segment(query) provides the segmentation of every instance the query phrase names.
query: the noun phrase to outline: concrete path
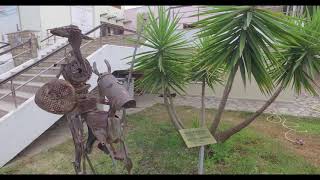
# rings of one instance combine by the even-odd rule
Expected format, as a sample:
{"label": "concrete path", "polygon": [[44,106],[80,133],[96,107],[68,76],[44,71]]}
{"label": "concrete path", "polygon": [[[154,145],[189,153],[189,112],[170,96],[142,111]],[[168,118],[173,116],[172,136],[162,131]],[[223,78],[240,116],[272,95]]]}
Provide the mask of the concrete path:
{"label": "concrete path", "polygon": [[[276,113],[295,116],[306,117],[320,117],[320,97],[311,97],[306,95],[302,95],[298,97],[292,102],[276,102],[272,103],[265,112],[268,113]],[[264,105],[265,101],[259,100],[254,100],[238,99],[232,98],[234,99],[228,99],[226,106],[227,111],[228,110],[243,111],[254,112]],[[184,105],[196,107],[201,107],[201,98],[198,96],[186,96],[182,97],[175,98],[175,105]],[[215,97],[206,97],[205,102],[207,108],[218,108],[219,102],[220,104],[220,99]],[[319,106],[318,109],[313,109],[317,106]]]}

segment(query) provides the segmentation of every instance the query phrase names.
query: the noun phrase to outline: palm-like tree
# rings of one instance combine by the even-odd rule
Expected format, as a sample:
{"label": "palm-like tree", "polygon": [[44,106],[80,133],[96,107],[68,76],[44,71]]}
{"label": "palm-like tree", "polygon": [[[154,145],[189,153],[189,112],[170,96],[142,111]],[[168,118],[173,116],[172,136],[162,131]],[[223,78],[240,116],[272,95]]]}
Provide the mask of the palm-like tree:
{"label": "palm-like tree", "polygon": [[[222,83],[221,74],[222,76],[222,68],[220,68],[213,72],[213,73],[209,72],[204,68],[200,66],[197,66],[198,62],[201,61],[201,56],[199,56],[199,54],[202,50],[203,48],[207,46],[207,43],[209,43],[210,38],[206,37],[204,38],[200,38],[198,39],[199,41],[194,42],[194,56],[191,63],[192,63],[191,67],[192,67],[191,79],[195,81],[200,81],[202,82],[201,91],[201,102],[200,127],[204,127],[206,126],[205,115],[205,101],[204,103],[205,95],[205,90],[206,84],[213,90],[215,84],[218,83]],[[203,174],[203,163],[205,146],[201,146],[200,148],[199,155],[199,174]]]}
{"label": "palm-like tree", "polygon": [[237,71],[239,70],[245,86],[247,78],[250,82],[252,76],[264,94],[271,94],[274,89],[273,77],[269,73],[275,69],[283,73],[282,63],[276,57],[287,60],[281,53],[276,45],[280,42],[289,42],[293,43],[298,40],[302,42],[307,43],[301,35],[289,30],[290,28],[294,27],[294,23],[289,23],[286,16],[280,13],[276,13],[252,6],[235,7],[231,6],[228,7],[218,6],[205,11],[202,15],[210,16],[202,20],[195,24],[201,28],[200,37],[210,37],[210,41],[201,53],[202,59],[197,65],[206,69],[210,72],[214,72],[218,68],[223,66],[224,72],[228,77],[220,104],[216,115],[210,128],[211,133],[216,137],[218,141],[223,141],[246,126],[265,110],[274,100],[268,101],[266,105],[257,111],[247,122],[221,133],[215,133],[219,124]]}
{"label": "palm-like tree", "polygon": [[278,87],[277,89],[266,103],[252,115],[244,120],[243,122],[223,132],[217,134],[217,135],[221,141],[224,141],[248,125],[253,121],[266,109],[272,104],[283,90],[291,85],[294,89],[297,94],[300,94],[303,89],[314,95],[317,95],[317,91],[314,89],[319,86],[314,82],[315,76],[319,74],[320,70],[320,42],[317,38],[320,34],[319,32],[320,28],[320,11],[315,11],[311,19],[310,15],[308,21],[304,21],[303,25],[300,23],[295,23],[298,25],[296,27],[292,27],[291,31],[296,34],[302,37],[284,41],[277,45],[277,47],[281,54],[277,54],[280,64],[282,68],[276,68],[271,71],[274,80],[275,80]]}
{"label": "palm-like tree", "polygon": [[206,37],[203,37],[194,42],[194,55],[191,62],[191,80],[195,81],[199,81],[202,82],[201,95],[201,126],[205,126],[205,105],[204,101],[205,95],[205,89],[206,83],[213,91],[214,89],[214,85],[218,83],[222,84],[222,80],[221,76],[223,75],[223,68],[221,67],[217,68],[216,70],[212,72],[208,71],[209,70],[204,67],[200,66],[199,62],[203,61],[200,59],[202,58],[201,53],[206,46],[210,43],[210,38]]}
{"label": "palm-like tree", "polygon": [[183,37],[183,32],[179,32],[177,31],[179,19],[178,15],[173,17],[170,15],[170,11],[166,11],[165,8],[160,6],[158,9],[158,17],[156,17],[149,8],[148,19],[149,23],[145,28],[142,36],[146,41],[140,45],[151,48],[149,51],[138,54],[136,59],[135,68],[137,71],[141,71],[144,75],[143,79],[137,82],[137,86],[149,92],[163,92],[164,102],[171,120],[176,128],[176,129],[180,129],[184,127],[175,110],[172,98],[170,95],[172,90],[179,94],[183,93],[189,70],[188,65],[188,61],[190,58],[190,51],[185,51],[189,46],[187,41]]}

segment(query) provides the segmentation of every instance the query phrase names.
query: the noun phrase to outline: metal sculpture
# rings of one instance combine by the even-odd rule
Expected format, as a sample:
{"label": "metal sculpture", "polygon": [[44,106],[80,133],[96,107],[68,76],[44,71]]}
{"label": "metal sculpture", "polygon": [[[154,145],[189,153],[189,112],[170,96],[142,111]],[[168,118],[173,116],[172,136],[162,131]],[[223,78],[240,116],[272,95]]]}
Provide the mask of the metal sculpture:
{"label": "metal sculpture", "polygon": [[[93,145],[96,140],[98,141],[98,148],[111,156],[113,164],[117,160],[124,161],[126,169],[131,173],[132,165],[131,159],[128,156],[127,149],[123,139],[121,119],[116,115],[116,111],[125,108],[132,108],[136,106],[135,100],[129,96],[128,92],[111,73],[111,65],[105,60],[108,69],[108,73],[99,73],[94,62],[94,72],[90,64],[81,54],[80,47],[82,39],[92,39],[80,33],[82,32],[77,26],[71,25],[58,28],[51,29],[51,33],[57,36],[67,37],[72,49],[70,53],[71,56],[66,59],[66,63],[61,64],[61,70],[57,76],[57,79],[62,74],[65,80],[53,80],[43,86],[37,91],[35,99],[36,104],[45,111],[56,114],[64,114],[68,122],[69,128],[71,132],[75,148],[75,160],[73,163],[76,174],[86,174],[86,159],[92,171],[95,172],[88,155],[91,151]],[[85,82],[90,79],[93,71],[98,77],[98,86],[99,96],[95,96],[89,93],[90,85]],[[97,103],[109,105],[110,107],[109,111],[102,111],[97,108]],[[83,123],[87,123],[88,133],[87,141],[84,136]],[[115,143],[120,143],[121,148],[118,151],[114,146]]]}

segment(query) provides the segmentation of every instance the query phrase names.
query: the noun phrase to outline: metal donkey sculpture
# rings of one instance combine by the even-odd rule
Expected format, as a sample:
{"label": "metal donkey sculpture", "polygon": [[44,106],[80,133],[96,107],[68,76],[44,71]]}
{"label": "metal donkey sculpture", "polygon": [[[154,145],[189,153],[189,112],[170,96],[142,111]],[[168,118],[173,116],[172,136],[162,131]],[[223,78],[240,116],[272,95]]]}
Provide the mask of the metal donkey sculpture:
{"label": "metal donkey sculpture", "polygon": [[[88,60],[82,57],[80,47],[82,39],[92,39],[80,33],[82,32],[77,26],[72,25],[51,29],[51,33],[57,36],[67,37],[72,49],[70,52],[71,56],[66,59],[66,63],[61,64],[61,70],[56,79],[49,82],[44,85],[36,92],[35,99],[36,104],[45,111],[56,114],[64,114],[67,120],[72,135],[75,148],[75,160],[73,163],[76,174],[86,174],[86,159],[93,173],[95,172],[88,155],[91,151],[93,145],[96,140],[98,141],[98,148],[111,156],[114,165],[116,159],[123,161],[128,172],[131,173],[132,165],[131,159],[128,157],[127,148],[124,142],[121,119],[116,115],[116,111],[125,108],[132,108],[136,106],[135,100],[131,97],[126,89],[111,73],[111,66],[105,59],[105,62],[108,68],[108,72],[104,73],[99,73],[95,63],[93,65],[93,70]],[[90,85],[86,83],[90,78],[93,72],[98,76],[98,96],[89,93]],[[109,111],[99,110],[96,104],[105,104],[110,106]],[[84,121],[87,125],[88,131],[88,137],[86,142],[84,135],[83,125]],[[116,143],[121,144],[118,151],[114,146]],[[58,79],[61,73],[66,80]]]}

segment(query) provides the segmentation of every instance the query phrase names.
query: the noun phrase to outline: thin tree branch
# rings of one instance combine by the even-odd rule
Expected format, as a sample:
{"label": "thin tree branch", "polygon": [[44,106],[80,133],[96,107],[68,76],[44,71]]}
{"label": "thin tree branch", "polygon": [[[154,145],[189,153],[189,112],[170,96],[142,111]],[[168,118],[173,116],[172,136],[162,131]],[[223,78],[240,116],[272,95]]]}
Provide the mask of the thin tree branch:
{"label": "thin tree branch", "polygon": [[231,91],[233,83],[236,73],[238,69],[239,63],[237,63],[235,67],[231,72],[228,78],[228,80],[224,90],[223,95],[218,108],[217,113],[210,128],[210,132],[214,135],[219,124],[222,116],[222,114],[225,108],[226,103],[228,99],[228,97]]}
{"label": "thin tree branch", "polygon": [[218,141],[219,142],[223,142],[229,138],[233,135],[240,131],[244,128],[246,127],[252,122],[266,110],[276,99],[282,91],[284,87],[284,86],[283,82],[274,93],[266,102],[265,104],[252,115],[246,119],[242,122],[237,125],[222,132],[216,134],[215,136]]}

